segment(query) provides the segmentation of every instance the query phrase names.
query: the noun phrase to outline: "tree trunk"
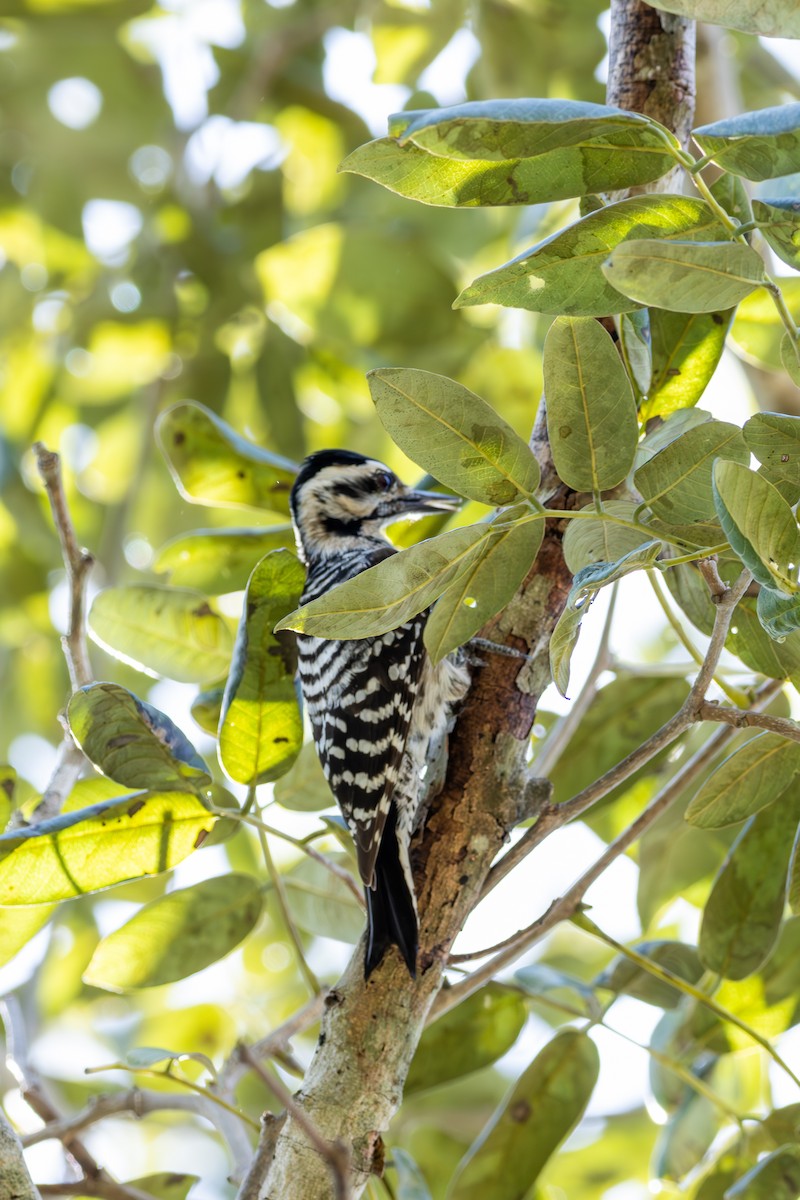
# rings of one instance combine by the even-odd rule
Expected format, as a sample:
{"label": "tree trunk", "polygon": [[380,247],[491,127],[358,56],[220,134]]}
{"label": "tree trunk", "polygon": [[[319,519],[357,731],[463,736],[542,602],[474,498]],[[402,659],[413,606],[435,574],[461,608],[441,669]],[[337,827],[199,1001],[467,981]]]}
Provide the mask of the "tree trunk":
{"label": "tree trunk", "polygon": [[[406,1075],[442,979],[450,947],[479,897],[488,871],[512,829],[535,809],[537,797],[526,790],[526,751],[539,697],[549,682],[549,641],[572,581],[561,550],[561,530],[549,521],[536,564],[510,604],[481,632],[488,638],[527,651],[530,662],[493,655],[478,670],[451,739],[447,778],[413,849],[421,920],[419,974],[413,982],[397,954],[391,951],[366,983],[363,977],[363,943],[358,947],[345,973],[329,997],[315,1054],[296,1100],[322,1137],[342,1143],[351,1154],[351,1196],[360,1196],[371,1174],[382,1171],[382,1138],[401,1102]],[[689,22],[656,11],[638,0],[612,0],[611,67],[608,98],[611,104],[647,113],[673,129],[685,142],[692,122],[694,28]],[[261,1196],[262,1200],[331,1200],[337,1193],[330,1167],[290,1117],[278,1140],[275,1156]],[[554,474],[541,413],[531,440],[546,481]],[[571,497],[559,484],[560,502],[569,505]]]}

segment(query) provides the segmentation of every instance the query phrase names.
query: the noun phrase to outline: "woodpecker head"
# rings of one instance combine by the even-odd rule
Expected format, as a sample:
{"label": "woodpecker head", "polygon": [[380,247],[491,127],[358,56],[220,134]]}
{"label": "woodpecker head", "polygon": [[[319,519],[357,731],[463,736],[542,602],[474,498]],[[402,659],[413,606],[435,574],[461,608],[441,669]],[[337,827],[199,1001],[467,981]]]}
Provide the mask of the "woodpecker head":
{"label": "woodpecker head", "polygon": [[363,543],[363,539],[383,539],[383,527],[400,518],[454,510],[460,503],[459,498],[407,488],[387,466],[380,462],[346,450],[322,450],[305,458],[293,486],[290,498],[291,510],[302,560],[333,555]]}

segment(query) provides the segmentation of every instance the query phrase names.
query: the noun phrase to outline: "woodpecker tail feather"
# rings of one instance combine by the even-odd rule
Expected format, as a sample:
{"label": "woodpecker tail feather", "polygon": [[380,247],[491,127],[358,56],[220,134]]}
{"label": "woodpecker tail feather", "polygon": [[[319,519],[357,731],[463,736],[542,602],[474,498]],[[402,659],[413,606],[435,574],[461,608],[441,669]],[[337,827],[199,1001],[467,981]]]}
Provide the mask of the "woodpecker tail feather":
{"label": "woodpecker tail feather", "polygon": [[416,978],[416,961],[418,949],[418,923],[415,900],[409,884],[410,869],[402,861],[401,850],[396,833],[396,810],[393,804],[386,822],[375,866],[374,888],[365,888],[368,918],[367,944],[365,959],[365,979],[378,966],[390,944],[397,946],[412,978]]}

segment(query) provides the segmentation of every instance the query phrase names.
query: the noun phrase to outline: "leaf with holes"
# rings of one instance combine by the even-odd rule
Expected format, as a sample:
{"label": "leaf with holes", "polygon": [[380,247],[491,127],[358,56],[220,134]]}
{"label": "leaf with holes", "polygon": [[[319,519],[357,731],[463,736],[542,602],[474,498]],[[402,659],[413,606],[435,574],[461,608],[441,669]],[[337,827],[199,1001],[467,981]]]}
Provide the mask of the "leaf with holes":
{"label": "leaf with holes", "polygon": [[476,279],[456,298],[455,307],[492,303],[558,315],[598,316],[635,310],[639,305],[615,289],[604,275],[602,267],[612,250],[625,239],[647,237],[718,238],[724,236],[724,228],[704,201],[682,196],[659,195],[633,197],[604,207],[553,235],[511,261]]}
{"label": "leaf with holes", "polygon": [[180,682],[206,682],[226,675],[230,662],[232,639],[228,626],[203,595],[192,590],[141,585],[106,588],[95,597],[89,616],[89,630],[94,640],[111,654],[153,677],[164,676]]}
{"label": "leaf with holes", "polygon": [[611,337],[597,321],[587,318],[558,317],[553,323],[545,341],[543,370],[547,405],[547,426],[555,466],[561,480],[574,490],[598,492],[615,486],[624,479],[633,462],[638,436],[636,408],[631,385]]}
{"label": "leaf with holes", "polygon": [[509,425],[481,398],[459,383],[431,372],[408,368],[385,368],[368,372],[368,383],[381,422],[398,446],[439,481],[462,495],[492,506],[508,505],[523,495],[532,495],[539,483],[538,463],[529,447]]}
{"label": "leaf with holes", "polygon": [[143,791],[60,816],[23,830],[0,836],[0,905],[24,905],[50,903],[106,888],[126,880],[164,872],[186,857],[204,841],[218,819],[207,810],[199,798],[187,792]]}
{"label": "leaf with holes", "polygon": [[181,402],[165,410],[156,422],[156,434],[179,493],[190,503],[231,507],[250,507],[285,513],[289,512],[289,494],[298,468],[295,464],[248,441],[209,409],[195,402]]}
{"label": "leaf with holes", "polygon": [[544,535],[544,520],[523,520],[502,526],[495,522],[491,527],[493,531],[481,552],[438,600],[425,626],[424,641],[433,661],[438,662],[453,650],[473,637],[483,625],[509,602],[536,559]]}
{"label": "leaf with holes", "polygon": [[797,580],[800,567],[800,533],[792,510],[777,490],[765,478],[739,463],[718,461],[714,465],[713,480],[714,500],[719,520],[732,548],[758,582],[767,587],[775,586],[789,594],[798,590]]}
{"label": "leaf with holes", "polygon": [[746,245],[729,242],[683,242],[657,239],[637,239],[621,243],[603,265],[604,274],[613,287],[639,303],[680,313],[716,312],[734,306],[756,288],[767,281],[762,260],[755,250]]}
{"label": "leaf with holes", "polygon": [[212,782],[204,762],[179,728],[164,714],[119,685],[112,683],[95,683],[79,689],[71,697],[67,710],[70,730],[77,743],[97,769],[117,783],[137,789],[196,790]]}
{"label": "leaf with holes", "polygon": [[700,828],[717,828],[736,823],[756,813],[779,798],[800,772],[800,743],[769,732],[761,732],[728,756],[703,784],[687,806],[685,817],[689,823]]}
{"label": "leaf with holes", "polygon": [[303,738],[303,726],[294,685],[296,663],[294,640],[290,635],[276,636],[273,631],[276,621],[298,603],[304,584],[305,570],[293,553],[279,549],[268,553],[254,568],[246,589],[244,606],[220,714],[219,739],[220,762],[231,779],[251,787],[272,780],[286,772],[299,753]]}
{"label": "leaf with holes", "polygon": [[599,1058],[595,1044],[585,1033],[570,1029],[561,1032],[541,1051],[513,1086],[501,1105],[460,1163],[447,1193],[447,1200],[510,1200],[527,1194],[550,1157],[580,1119],[589,1101],[598,1076]]}
{"label": "leaf with holes", "polygon": [[784,910],[787,885],[786,879],[795,832],[800,814],[800,790],[791,785],[782,798],[749,819],[734,843],[717,877],[705,906],[698,945],[700,957],[707,968],[731,979],[742,979],[754,972],[768,957],[778,937]]}
{"label": "leaf with holes", "polygon": [[398,627],[431,605],[460,575],[474,559],[478,546],[490,538],[490,526],[482,525],[460,528],[422,542],[386,559],[283,618],[276,626],[276,630],[289,629],[320,637],[349,639],[376,636]]}
{"label": "leaf with holes", "polygon": [[247,875],[232,873],[202,881],[192,886],[174,891],[144,906],[126,923],[100,941],[83,975],[84,983],[110,991],[121,992],[170,983],[189,976],[222,958],[241,942],[254,927],[261,913],[263,898],[259,881]]}

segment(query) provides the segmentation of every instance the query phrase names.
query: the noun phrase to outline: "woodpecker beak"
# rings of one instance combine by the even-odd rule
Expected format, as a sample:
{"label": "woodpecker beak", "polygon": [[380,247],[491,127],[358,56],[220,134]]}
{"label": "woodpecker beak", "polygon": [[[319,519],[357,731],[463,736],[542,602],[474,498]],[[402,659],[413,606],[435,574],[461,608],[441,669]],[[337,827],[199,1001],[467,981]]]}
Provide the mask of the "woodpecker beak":
{"label": "woodpecker beak", "polygon": [[432,492],[418,490],[408,491],[403,495],[397,497],[392,500],[392,506],[398,517],[406,515],[421,515],[445,512],[452,512],[458,509],[462,502],[461,497]]}

